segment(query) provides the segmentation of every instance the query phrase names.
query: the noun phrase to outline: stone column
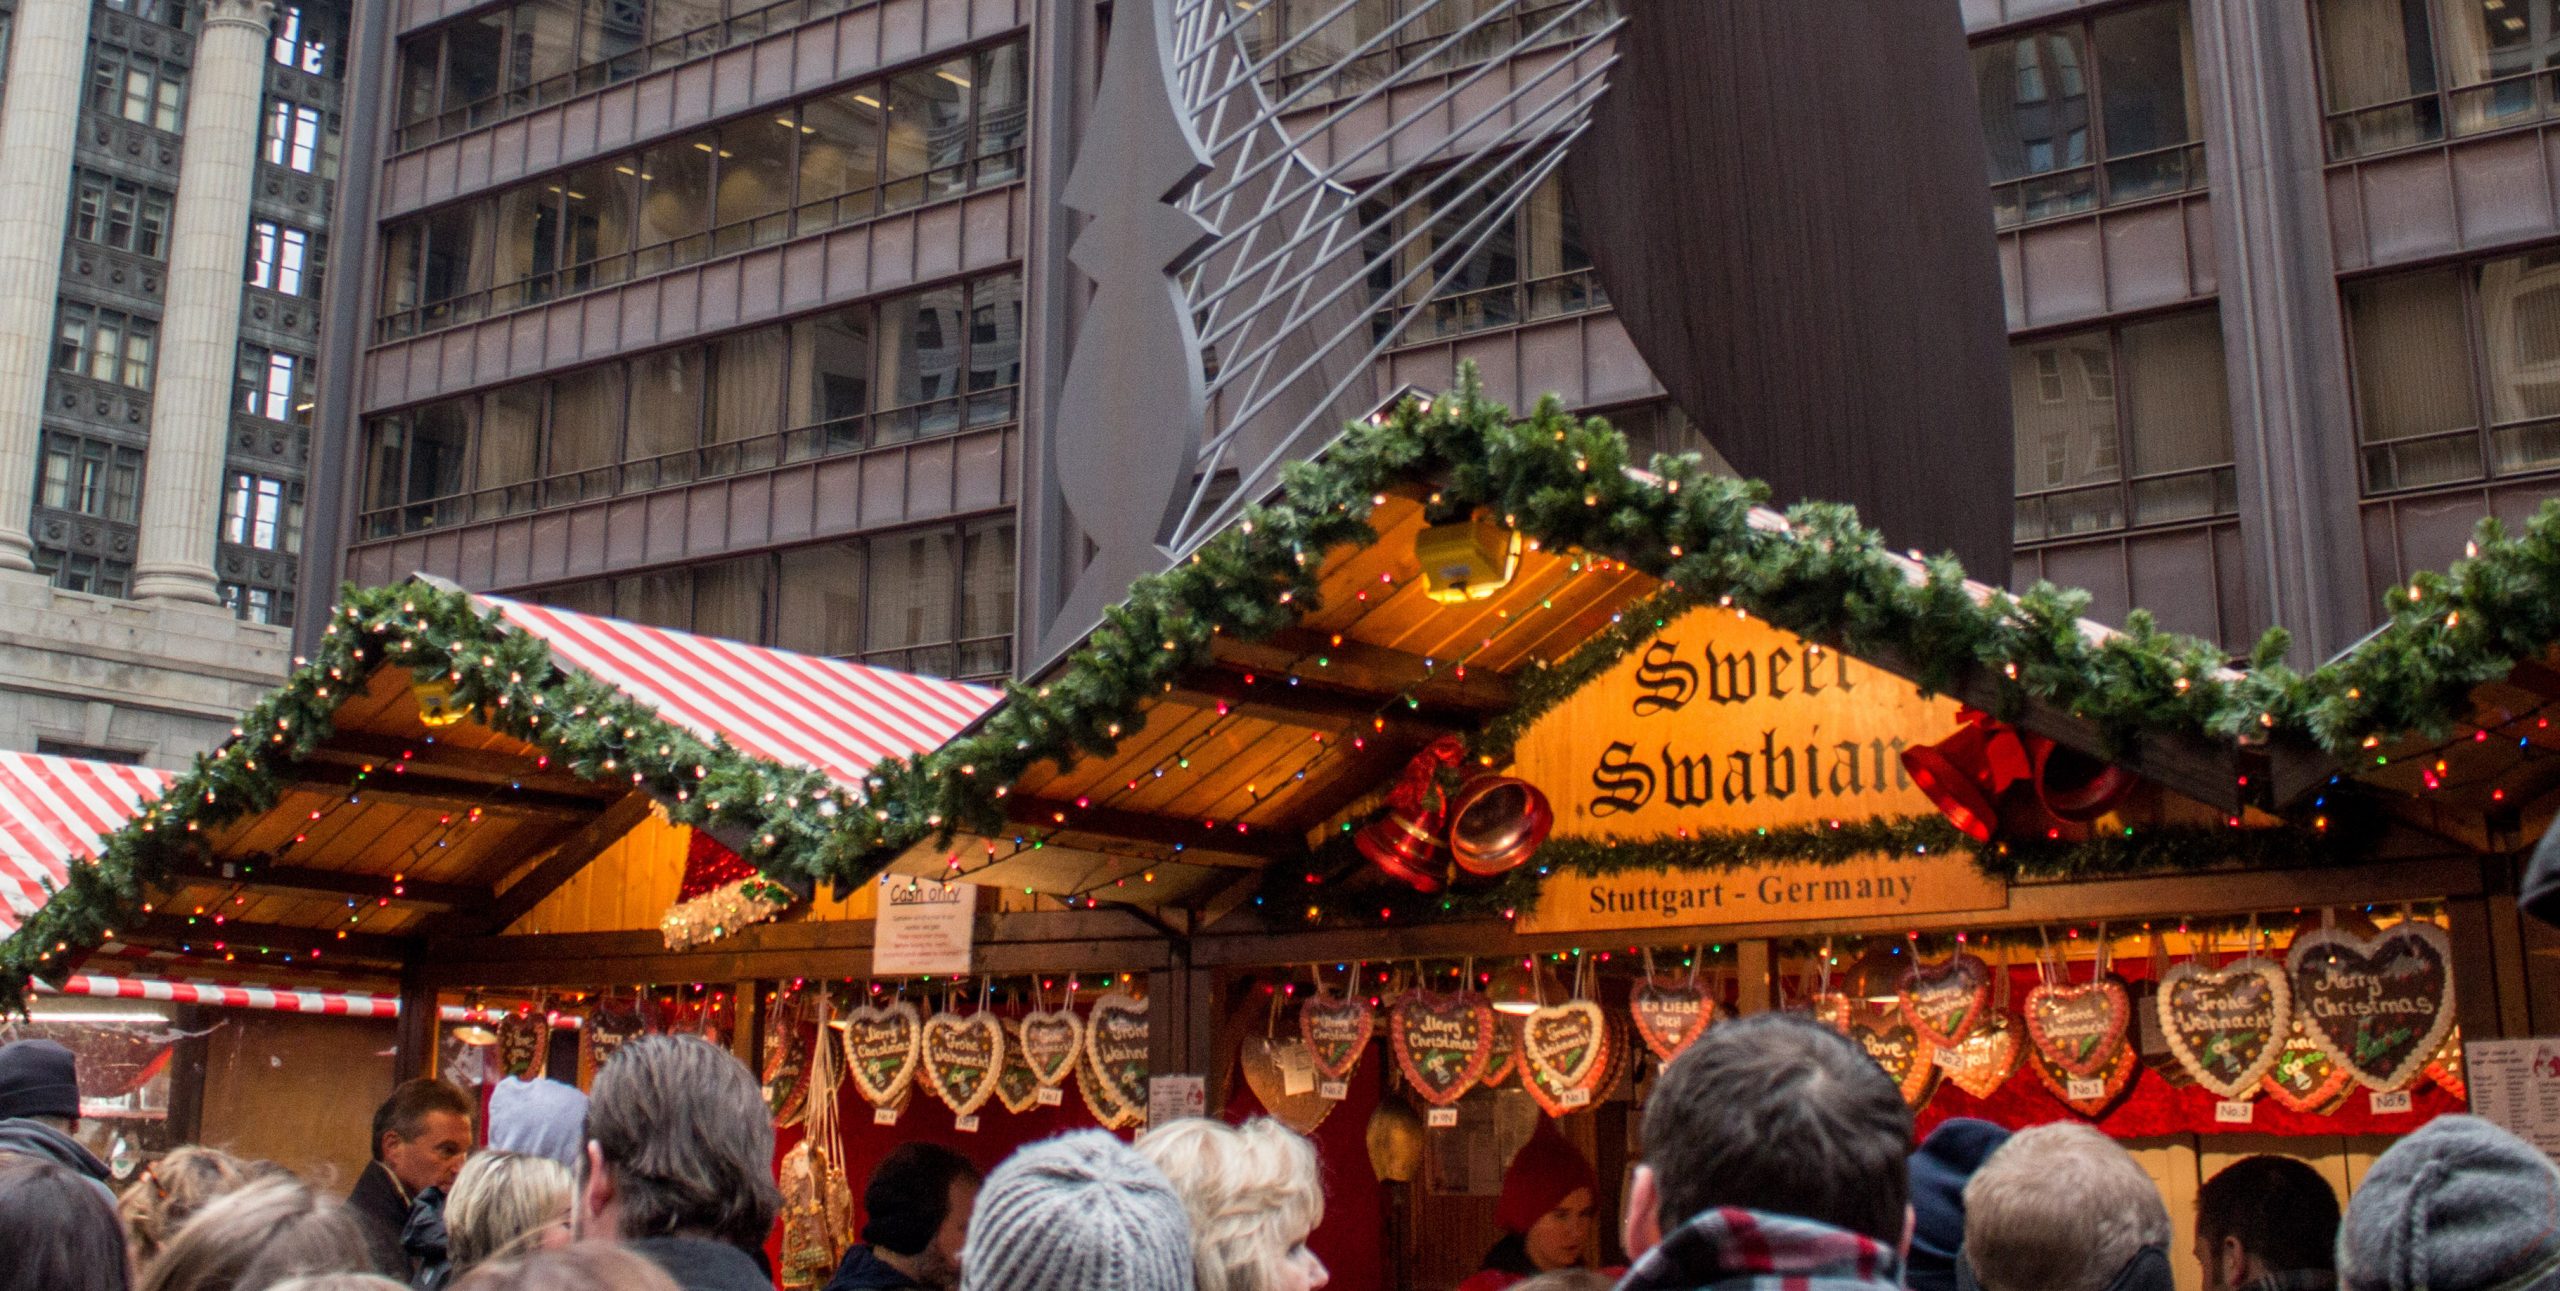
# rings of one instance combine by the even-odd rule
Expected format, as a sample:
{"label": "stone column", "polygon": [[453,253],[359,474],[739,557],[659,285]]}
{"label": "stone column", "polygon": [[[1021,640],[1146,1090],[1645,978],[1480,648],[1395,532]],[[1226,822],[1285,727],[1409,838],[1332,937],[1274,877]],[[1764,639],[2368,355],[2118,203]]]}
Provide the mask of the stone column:
{"label": "stone column", "polygon": [[88,0],[22,0],[17,9],[0,118],[0,210],[10,213],[10,230],[0,241],[0,575],[33,571],[30,529],[41,416],[44,405],[69,198],[69,184],[87,56]]}
{"label": "stone column", "polygon": [[267,62],[273,0],[207,0],[195,48],[170,258],[134,592],[136,598],[217,602],[213,561],[230,424],[249,217]]}

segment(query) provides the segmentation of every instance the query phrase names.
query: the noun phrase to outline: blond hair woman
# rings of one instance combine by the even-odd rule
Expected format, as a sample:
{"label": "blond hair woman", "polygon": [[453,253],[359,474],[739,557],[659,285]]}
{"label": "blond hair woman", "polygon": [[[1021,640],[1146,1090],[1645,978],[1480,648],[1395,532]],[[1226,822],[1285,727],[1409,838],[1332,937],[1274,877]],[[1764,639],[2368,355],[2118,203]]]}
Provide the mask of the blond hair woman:
{"label": "blond hair woman", "polygon": [[568,1170],[552,1159],[513,1152],[491,1151],[474,1155],[463,1168],[447,1200],[445,1214],[451,1274],[455,1278],[482,1262],[567,1243],[573,1180]]}
{"label": "blond hair woman", "polygon": [[1239,1129],[1210,1119],[1187,1118],[1150,1131],[1139,1139],[1136,1148],[1165,1174],[1182,1198],[1192,1222],[1198,1291],[1315,1291],[1328,1283],[1330,1273],[1305,1244],[1323,1215],[1323,1192],[1317,1156],[1310,1141],[1268,1117],[1252,1119]]}
{"label": "blond hair woman", "polygon": [[181,1226],[199,1209],[214,1199],[246,1184],[251,1178],[244,1162],[222,1150],[201,1146],[182,1146],[144,1167],[139,1178],[125,1190],[118,1204],[119,1216],[126,1230],[132,1266],[138,1270],[146,1267]]}

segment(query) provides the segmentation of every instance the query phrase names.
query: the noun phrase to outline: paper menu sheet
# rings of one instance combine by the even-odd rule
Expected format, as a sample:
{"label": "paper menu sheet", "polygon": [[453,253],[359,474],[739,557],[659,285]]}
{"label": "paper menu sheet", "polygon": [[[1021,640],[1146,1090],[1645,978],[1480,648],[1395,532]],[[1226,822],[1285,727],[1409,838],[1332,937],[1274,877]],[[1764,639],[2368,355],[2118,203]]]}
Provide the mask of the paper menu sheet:
{"label": "paper menu sheet", "polygon": [[2560,1159],[2560,1037],[2510,1040],[2470,1041],[2464,1047],[2470,1111],[2515,1133],[2555,1159]]}

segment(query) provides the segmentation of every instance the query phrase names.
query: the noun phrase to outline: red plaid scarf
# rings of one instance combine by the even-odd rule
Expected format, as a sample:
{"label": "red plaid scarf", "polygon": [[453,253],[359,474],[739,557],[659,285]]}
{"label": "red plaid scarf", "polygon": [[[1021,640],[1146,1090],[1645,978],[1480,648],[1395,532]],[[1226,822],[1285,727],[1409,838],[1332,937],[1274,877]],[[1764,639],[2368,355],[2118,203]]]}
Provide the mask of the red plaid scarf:
{"label": "red plaid scarf", "polygon": [[1617,1291],[1895,1291],[1903,1285],[1896,1252],[1867,1237],[1809,1220],[1729,1207],[1707,1211],[1693,1218],[1635,1264]]}

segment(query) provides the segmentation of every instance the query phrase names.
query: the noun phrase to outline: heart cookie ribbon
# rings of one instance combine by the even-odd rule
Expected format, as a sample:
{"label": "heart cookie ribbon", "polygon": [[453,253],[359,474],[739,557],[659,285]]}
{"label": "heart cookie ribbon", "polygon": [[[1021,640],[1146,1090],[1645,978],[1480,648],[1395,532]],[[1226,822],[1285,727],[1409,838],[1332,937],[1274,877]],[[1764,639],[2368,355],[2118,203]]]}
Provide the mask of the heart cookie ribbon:
{"label": "heart cookie ribbon", "polygon": [[1451,1106],[1481,1080],[1491,1056],[1495,1014],[1487,998],[1472,991],[1446,995],[1415,989],[1400,995],[1388,1009],[1389,1043],[1399,1068],[1416,1095],[1433,1106]]}
{"label": "heart cookie ribbon", "polygon": [[1936,964],[1916,963],[1903,977],[1897,997],[1900,1014],[1922,1042],[1935,1048],[1954,1049],[1978,1027],[1991,1008],[1994,974],[1988,963],[1971,953],[1958,953]]}
{"label": "heart cookie ribbon", "polygon": [[2107,1069],[2119,1051],[2126,1050],[2131,1012],[2130,996],[2120,981],[2109,978],[2080,985],[2039,984],[2028,993],[2023,1008],[2031,1043],[2047,1064],[2068,1076],[2092,1077]]}
{"label": "heart cookie ribbon", "polygon": [[2228,1101],[2248,1096],[2277,1061],[2292,1022],[2293,1004],[2286,970],[2271,960],[2250,956],[2214,969],[2190,962],[2170,968],[2162,976],[2154,1004],[2165,1041],[2183,1069],[2199,1085]]}
{"label": "heart cookie ribbon", "polygon": [[868,1003],[849,1012],[839,1023],[849,1074],[862,1098],[875,1107],[901,1106],[920,1064],[921,1019],[914,1004],[901,1000],[884,1006]]}
{"label": "heart cookie ribbon", "polygon": [[942,1011],[925,1020],[921,1032],[921,1059],[926,1088],[958,1117],[971,1116],[997,1092],[1005,1048],[1005,1030],[996,1015],[982,1011],[964,1016]]}
{"label": "heart cookie ribbon", "polygon": [[2343,928],[2323,927],[2298,934],[2286,956],[2292,995],[2306,1034],[2355,1080],[2380,1093],[2404,1090],[2441,1048],[2455,1022],[2450,942],[2441,927],[2409,920],[2369,938]]}
{"label": "heart cookie ribbon", "polygon": [[1146,1085],[1149,1069],[1149,1011],[1146,1001],[1117,991],[1097,999],[1087,1015],[1085,1031],[1085,1062],[1080,1079],[1091,1105],[1098,1101],[1112,1111],[1119,1124],[1106,1123],[1110,1129],[1124,1128],[1145,1117]]}

